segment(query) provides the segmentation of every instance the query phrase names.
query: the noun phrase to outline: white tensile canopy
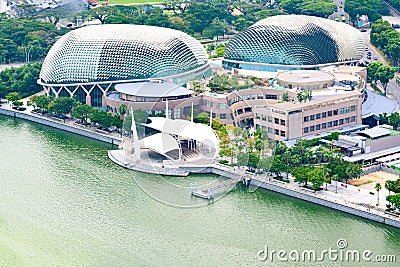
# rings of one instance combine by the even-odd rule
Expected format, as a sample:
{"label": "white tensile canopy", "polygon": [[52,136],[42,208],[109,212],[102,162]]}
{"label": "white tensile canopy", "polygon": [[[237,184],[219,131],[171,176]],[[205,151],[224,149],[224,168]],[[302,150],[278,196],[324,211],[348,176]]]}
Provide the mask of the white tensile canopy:
{"label": "white tensile canopy", "polygon": [[161,117],[151,117],[147,118],[151,121],[149,124],[144,124],[145,126],[159,131],[166,134],[174,135],[178,136],[182,138],[195,140],[211,148],[217,149],[218,147],[219,141],[216,135],[212,129],[208,126],[200,123],[196,123],[185,120],[176,119],[174,120]]}
{"label": "white tensile canopy", "polygon": [[150,149],[160,154],[165,155],[169,152],[175,150],[179,150],[180,148],[178,141],[172,136],[168,134],[162,133],[159,133],[155,134],[139,140],[140,146],[143,147]]}

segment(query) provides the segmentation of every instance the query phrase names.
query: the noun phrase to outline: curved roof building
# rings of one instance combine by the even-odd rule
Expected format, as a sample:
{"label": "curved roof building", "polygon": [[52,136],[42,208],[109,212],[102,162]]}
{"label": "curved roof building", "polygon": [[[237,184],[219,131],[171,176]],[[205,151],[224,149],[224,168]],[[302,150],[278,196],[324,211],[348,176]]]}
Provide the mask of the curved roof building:
{"label": "curved roof building", "polygon": [[[207,53],[199,42],[185,33],[173,29],[150,26],[113,24],[114,25],[99,25],[80,28],[64,35],[53,45],[43,63],[38,82],[47,89],[51,87],[56,97],[60,95],[73,95],[77,87],[82,88],[90,96],[89,90],[94,86],[105,93],[112,84],[128,82],[145,81],[154,79],[183,84],[187,81],[204,75],[208,76],[210,72]],[[61,93],[60,89],[64,89],[68,92]]]}
{"label": "curved roof building", "polygon": [[240,68],[253,70],[270,71],[275,71],[281,69],[299,69],[316,68],[334,63],[342,63],[358,61],[362,58],[364,46],[364,41],[361,33],[356,29],[343,23],[317,17],[298,15],[278,15],[261,20],[245,30],[236,35],[228,44],[224,54],[224,59],[223,63],[225,68]]}

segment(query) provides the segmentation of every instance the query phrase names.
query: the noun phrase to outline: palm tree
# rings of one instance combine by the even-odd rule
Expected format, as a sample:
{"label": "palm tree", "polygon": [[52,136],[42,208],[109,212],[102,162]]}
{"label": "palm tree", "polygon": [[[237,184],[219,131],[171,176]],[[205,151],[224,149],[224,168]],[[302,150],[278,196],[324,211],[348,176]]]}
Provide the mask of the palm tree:
{"label": "palm tree", "polygon": [[283,154],[283,158],[286,165],[286,177],[288,180],[289,169],[290,169],[292,153],[292,149],[291,148],[287,148],[285,152]]}
{"label": "palm tree", "polygon": [[310,164],[311,160],[313,156],[312,152],[308,149],[304,150],[303,154],[298,153],[300,154],[299,155],[301,159],[301,163],[304,164]]}
{"label": "palm tree", "polygon": [[378,182],[377,184],[376,182],[375,188],[377,192],[377,207],[379,204],[379,192],[382,188],[381,184]]}
{"label": "palm tree", "polygon": [[324,155],[324,153],[325,149],[321,146],[320,146],[315,150],[316,154],[316,157],[319,164],[321,167],[321,163],[323,159]]}

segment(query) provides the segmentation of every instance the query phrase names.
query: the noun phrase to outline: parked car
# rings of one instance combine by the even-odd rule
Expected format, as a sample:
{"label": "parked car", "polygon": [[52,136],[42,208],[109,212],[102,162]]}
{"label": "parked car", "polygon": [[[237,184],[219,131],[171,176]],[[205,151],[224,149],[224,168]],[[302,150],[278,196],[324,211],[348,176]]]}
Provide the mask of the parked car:
{"label": "parked car", "polygon": [[378,56],[374,56],[374,60],[378,60]]}

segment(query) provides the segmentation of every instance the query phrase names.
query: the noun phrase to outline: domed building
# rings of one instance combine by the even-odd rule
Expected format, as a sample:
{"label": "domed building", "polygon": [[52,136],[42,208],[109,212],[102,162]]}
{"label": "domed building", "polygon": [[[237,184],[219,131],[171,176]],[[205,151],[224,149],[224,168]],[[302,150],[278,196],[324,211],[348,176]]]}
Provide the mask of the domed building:
{"label": "domed building", "polygon": [[64,96],[76,96],[79,101],[96,106],[102,106],[105,95],[116,84],[159,80],[184,85],[188,80],[209,76],[211,72],[206,51],[198,41],[185,33],[171,29],[151,26],[137,25],[100,25],[84,27],[67,33],[54,44],[44,61],[39,77],[38,83],[43,86],[47,93],[55,97]]}
{"label": "domed building", "polygon": [[261,20],[250,27],[234,36],[227,46],[224,55],[223,66],[227,69],[242,69],[274,72],[278,70],[311,69],[317,69],[324,66],[335,64],[340,64],[356,62],[362,58],[364,46],[364,42],[362,34],[356,29],[343,23],[317,17],[301,15],[278,15]]}

